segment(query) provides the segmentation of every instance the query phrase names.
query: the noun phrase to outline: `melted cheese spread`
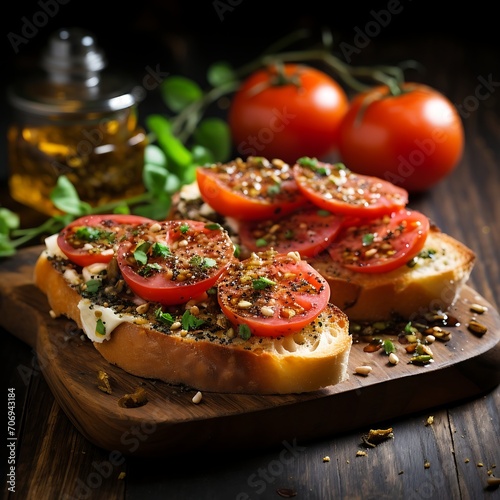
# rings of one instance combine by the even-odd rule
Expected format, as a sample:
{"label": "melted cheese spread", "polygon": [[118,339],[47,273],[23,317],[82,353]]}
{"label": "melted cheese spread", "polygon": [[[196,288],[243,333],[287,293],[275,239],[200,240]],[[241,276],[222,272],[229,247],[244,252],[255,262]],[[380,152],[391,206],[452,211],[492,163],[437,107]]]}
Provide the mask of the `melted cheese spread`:
{"label": "melted cheese spread", "polygon": [[[136,316],[130,314],[116,313],[110,308],[94,304],[88,299],[83,298],[78,304],[79,310],[84,332],[91,341],[101,343],[105,340],[110,340],[112,331],[119,325],[125,322],[132,322],[137,319]],[[104,326],[104,334],[98,333],[97,326],[99,318]]]}

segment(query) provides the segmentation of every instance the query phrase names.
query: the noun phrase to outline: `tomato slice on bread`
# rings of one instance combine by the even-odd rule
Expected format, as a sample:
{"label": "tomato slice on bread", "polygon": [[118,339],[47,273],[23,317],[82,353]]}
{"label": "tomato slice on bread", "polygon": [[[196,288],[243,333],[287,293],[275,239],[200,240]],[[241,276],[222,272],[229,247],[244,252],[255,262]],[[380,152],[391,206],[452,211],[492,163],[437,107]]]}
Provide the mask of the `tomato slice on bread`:
{"label": "tomato slice on bread", "polygon": [[331,258],[351,270],[359,272],[372,273],[388,272],[403,266],[419,253],[424,246],[430,225],[427,217],[421,213],[414,210],[403,209],[389,215],[385,215],[376,219],[360,220],[355,224],[344,228],[337,238],[328,249]]}
{"label": "tomato slice on bread", "polygon": [[405,207],[408,202],[408,191],[380,178],[357,174],[351,171],[341,163],[332,164],[321,162],[314,158],[303,157],[293,167],[294,176],[299,188],[306,197],[318,207],[340,214],[363,217],[376,217]]}
{"label": "tomato slice on bread", "polygon": [[272,249],[280,253],[287,253],[291,251],[299,252],[302,257],[311,257],[318,254],[329,246],[339,232],[345,217],[311,206],[305,209],[301,209],[287,216],[279,218],[267,219],[261,221],[239,222],[239,234],[242,246],[253,252],[263,251]]}
{"label": "tomato slice on bread", "polygon": [[144,217],[133,215],[108,214],[106,215],[92,215],[84,216],[73,221],[60,232],[57,238],[58,246],[70,261],[83,267],[96,263],[107,263],[112,259],[119,243],[128,238],[137,231],[139,226],[144,224],[149,225],[155,221]]}
{"label": "tomato slice on bread", "polygon": [[131,241],[126,241],[121,244],[117,253],[117,261],[124,280],[133,292],[143,299],[167,305],[181,304],[199,296],[212,287],[234,259],[234,246],[227,232],[217,224],[208,224],[199,221],[183,220],[173,220],[153,224],[148,232]]}
{"label": "tomato slice on bread", "polygon": [[293,176],[291,167],[280,160],[269,161],[261,157],[250,157],[245,161],[238,159],[225,164],[216,164],[206,167],[198,167],[196,173],[198,186],[203,201],[220,214],[242,220],[256,220],[279,216],[289,213],[306,204],[307,200],[298,188]]}
{"label": "tomato slice on bread", "polygon": [[276,337],[290,334],[299,331],[316,318],[325,308],[330,298],[330,287],[322,276],[296,253],[281,254],[271,251],[255,253],[249,258],[230,266],[227,272],[222,276],[217,285],[219,305],[226,316],[236,327],[240,336],[249,335]]}

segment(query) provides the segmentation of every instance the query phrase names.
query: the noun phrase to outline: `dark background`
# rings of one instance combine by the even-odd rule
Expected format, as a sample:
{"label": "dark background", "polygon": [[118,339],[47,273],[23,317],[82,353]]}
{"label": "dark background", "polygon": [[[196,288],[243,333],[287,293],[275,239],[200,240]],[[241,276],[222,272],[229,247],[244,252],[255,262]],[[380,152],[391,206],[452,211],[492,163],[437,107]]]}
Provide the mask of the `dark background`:
{"label": "dark background", "polygon": [[[391,15],[389,20],[365,46],[353,55],[352,64],[392,64],[400,61],[377,60],[377,47],[393,43],[396,48],[399,41],[411,39],[417,43],[425,43],[432,50],[432,40],[448,37],[452,51],[454,43],[467,44],[472,58],[480,60],[483,51],[495,51],[500,47],[498,22],[492,6],[483,1],[444,5],[426,0],[393,0],[378,2],[341,2],[310,0],[296,3],[267,0],[219,0],[215,1],[137,0],[131,3],[101,0],[39,0],[9,2],[9,15],[3,14],[3,69],[1,110],[2,126],[5,131],[12,118],[11,111],[5,99],[5,87],[21,72],[35,67],[40,53],[50,35],[59,28],[77,26],[93,31],[106,54],[111,67],[127,71],[139,84],[148,73],[147,68],[158,68],[163,72],[196,78],[203,86],[206,67],[212,62],[225,59],[237,66],[253,59],[272,43],[295,29],[307,27],[318,34],[324,26],[329,28],[336,44],[350,44],[354,47],[357,33],[369,31],[369,22],[373,29],[374,13],[396,9],[398,13]],[[138,109],[141,120],[149,113],[163,110],[158,92],[149,91]],[[1,146],[0,181],[5,184],[7,176],[6,136],[3,132]],[[21,43],[17,37],[25,38]]]}

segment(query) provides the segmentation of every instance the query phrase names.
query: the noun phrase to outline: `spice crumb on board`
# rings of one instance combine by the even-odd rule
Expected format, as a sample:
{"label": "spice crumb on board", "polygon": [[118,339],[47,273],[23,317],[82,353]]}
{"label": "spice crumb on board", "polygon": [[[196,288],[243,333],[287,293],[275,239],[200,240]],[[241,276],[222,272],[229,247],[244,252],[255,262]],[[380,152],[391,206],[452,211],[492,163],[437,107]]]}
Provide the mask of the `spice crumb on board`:
{"label": "spice crumb on board", "polygon": [[367,452],[366,451],[358,450],[356,453],[356,457],[367,456]]}
{"label": "spice crumb on board", "polygon": [[122,471],[122,472],[119,473],[118,478],[120,480],[124,479],[126,477],[126,473]]}
{"label": "spice crumb on board", "polygon": [[429,461],[427,459],[424,463],[424,467],[425,469],[429,469],[431,465]]}
{"label": "spice crumb on board", "polygon": [[97,376],[97,385],[98,389],[106,393],[111,395],[112,391],[108,374],[104,371],[103,370],[99,370]]}
{"label": "spice crumb on board", "polygon": [[434,421],[434,416],[429,416],[426,421],[425,425],[428,426],[433,425]]}
{"label": "spice crumb on board", "polygon": [[324,463],[329,462],[330,462],[330,457],[328,456],[324,456],[322,460]]}

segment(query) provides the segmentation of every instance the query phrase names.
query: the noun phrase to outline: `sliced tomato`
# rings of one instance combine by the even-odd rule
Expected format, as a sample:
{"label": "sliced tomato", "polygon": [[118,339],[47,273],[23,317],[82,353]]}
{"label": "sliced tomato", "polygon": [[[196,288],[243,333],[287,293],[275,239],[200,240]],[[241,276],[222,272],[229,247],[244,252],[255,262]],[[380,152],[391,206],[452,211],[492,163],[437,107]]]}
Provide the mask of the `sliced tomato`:
{"label": "sliced tomato", "polygon": [[279,253],[287,253],[291,251],[298,251],[302,257],[311,257],[326,249],[331,243],[342,227],[344,217],[318,208],[313,206],[306,209],[301,209],[285,217],[259,221],[243,222],[239,223],[239,233],[241,244],[249,250],[255,252],[273,249]]}
{"label": "sliced tomato", "polygon": [[332,164],[321,162],[313,158],[304,157],[298,160],[293,169],[294,176],[300,190],[310,201],[319,207],[336,213],[353,216],[368,217],[376,217],[404,207],[408,204],[408,192],[404,189],[377,177],[356,174],[340,163]]}
{"label": "sliced tomato", "polygon": [[344,228],[332,245],[327,249],[333,260],[339,262],[345,267],[354,271],[370,273],[388,272],[403,266],[419,253],[424,246],[429,229],[429,221],[426,216],[415,210],[402,209],[390,215],[385,215],[379,218],[366,221]]}
{"label": "sliced tomato", "polygon": [[78,265],[84,267],[94,263],[107,263],[112,259],[119,243],[138,231],[139,226],[144,225],[148,226],[155,221],[144,217],[134,215],[106,214],[104,215],[90,215],[79,218],[72,222],[59,233],[57,240],[58,246],[68,259]]}
{"label": "sliced tomato", "polygon": [[231,266],[218,283],[218,300],[222,310],[226,316],[235,326],[241,336],[248,334],[274,337],[291,334],[300,330],[312,321],[326,308],[330,295],[330,287],[322,276],[306,262],[299,259],[292,255],[277,254],[276,252],[269,251],[256,254],[249,258]]}
{"label": "sliced tomato", "polygon": [[226,164],[217,164],[207,167],[199,167],[196,172],[198,185],[202,199],[217,212],[223,215],[244,220],[256,220],[279,216],[289,213],[306,204],[307,200],[298,188],[293,176],[291,166],[281,161],[275,160],[271,162],[261,157],[249,157],[246,162],[240,159],[235,160]]}
{"label": "sliced tomato", "polygon": [[174,220],[155,224],[150,231],[139,236],[133,240],[122,242],[117,253],[117,262],[124,279],[133,292],[145,300],[157,302],[166,305],[180,304],[199,296],[214,285],[220,276],[234,259],[234,246],[228,234],[220,225],[188,220]]}

